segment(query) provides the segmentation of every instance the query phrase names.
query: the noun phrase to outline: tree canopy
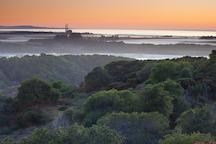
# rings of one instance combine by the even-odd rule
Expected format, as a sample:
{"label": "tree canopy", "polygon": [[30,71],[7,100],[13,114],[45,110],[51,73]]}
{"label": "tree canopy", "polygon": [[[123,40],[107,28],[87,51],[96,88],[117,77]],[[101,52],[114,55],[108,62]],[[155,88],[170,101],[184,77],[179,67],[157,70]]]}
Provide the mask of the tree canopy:
{"label": "tree canopy", "polygon": [[115,130],[125,138],[125,143],[128,144],[149,144],[149,143],[153,144],[157,144],[159,139],[163,137],[164,135],[168,133],[169,129],[169,123],[167,118],[160,114],[156,112],[154,113],[126,113],[120,112],[122,113],[115,113],[109,114],[100,119],[98,122],[99,125],[103,125]]}
{"label": "tree canopy", "polygon": [[57,101],[59,97],[59,93],[48,83],[42,80],[36,78],[32,78],[34,79],[27,80],[23,82],[18,90],[18,93],[17,98],[20,103],[25,103],[23,104],[30,103],[40,103],[49,102],[53,102]]}

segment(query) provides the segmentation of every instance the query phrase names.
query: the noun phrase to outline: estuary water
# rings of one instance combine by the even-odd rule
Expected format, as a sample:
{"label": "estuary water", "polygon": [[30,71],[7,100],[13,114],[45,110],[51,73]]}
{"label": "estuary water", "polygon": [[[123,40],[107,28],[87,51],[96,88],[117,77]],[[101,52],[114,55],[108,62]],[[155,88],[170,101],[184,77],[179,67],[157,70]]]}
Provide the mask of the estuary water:
{"label": "estuary water", "polygon": [[[127,35],[131,36],[132,35],[137,36],[135,35],[142,36],[182,36],[189,37],[210,36],[216,36],[216,31],[201,31],[177,30],[150,30],[134,29],[136,30],[128,29],[71,29],[75,32],[88,33],[98,34],[109,35]],[[25,31],[42,32],[63,32],[66,30],[62,29],[0,29],[0,32],[5,31]]]}
{"label": "estuary water", "polygon": [[[171,30],[133,30],[113,29],[72,29],[73,32],[78,32],[93,35],[104,35],[108,36],[113,35],[118,35],[121,39],[115,41],[120,41],[129,44],[143,44],[164,45],[188,44],[201,45],[205,45],[216,46],[216,39],[200,39],[201,36],[216,36],[216,31],[193,31]],[[25,35],[19,34],[0,34],[0,43],[23,43],[27,42],[32,39],[47,39],[55,37],[55,33],[61,33],[65,31],[64,29],[0,29],[0,33],[9,32],[27,31],[32,32],[54,32],[47,34],[23,34]],[[132,53],[78,53],[80,54],[74,53],[48,53],[54,55],[66,55],[70,54],[75,55],[91,55],[95,54],[104,55],[110,55],[126,57],[133,58],[141,60],[154,59],[167,59],[178,58],[186,55],[163,55],[155,53],[156,54]],[[0,57],[12,57],[16,56],[21,57],[25,55],[40,55],[37,53],[3,53],[2,54],[0,50]],[[207,57],[207,54],[202,56]],[[192,55],[195,56],[197,55]]]}

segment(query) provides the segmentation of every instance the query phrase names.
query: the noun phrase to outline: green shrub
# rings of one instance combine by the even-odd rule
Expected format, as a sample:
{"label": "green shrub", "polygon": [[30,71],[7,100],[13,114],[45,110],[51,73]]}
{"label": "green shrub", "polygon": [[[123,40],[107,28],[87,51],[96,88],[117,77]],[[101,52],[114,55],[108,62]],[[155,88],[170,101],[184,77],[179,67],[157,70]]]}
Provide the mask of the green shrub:
{"label": "green shrub", "polygon": [[59,142],[63,144],[67,143],[70,144],[91,144],[122,144],[122,139],[116,132],[105,127],[98,126],[94,126],[90,128],[84,128],[83,126],[75,125],[77,124],[73,125],[68,129],[65,131],[60,131],[60,136]]}
{"label": "green shrub", "polygon": [[194,144],[196,142],[210,142],[215,141],[215,138],[209,134],[193,133],[191,135],[178,133],[172,133],[174,134],[169,134],[165,136],[161,141],[160,139],[160,144]]}
{"label": "green shrub", "polygon": [[24,103],[24,104],[28,103],[32,104],[37,103],[54,102],[58,100],[59,96],[59,92],[54,89],[53,89],[51,85],[46,82],[39,79],[33,78],[34,79],[24,81],[19,89],[17,98],[20,103]]}
{"label": "green shrub", "polygon": [[172,80],[167,80],[165,81],[164,82],[160,84],[163,88],[163,89],[169,93],[169,94],[173,99],[173,101],[172,102],[174,107],[173,108],[173,112],[170,116],[171,123],[170,121],[170,123],[173,128],[175,126],[175,122],[178,117],[179,117],[181,113],[189,109],[190,107],[190,106],[189,102],[187,102],[183,93],[184,90],[183,89],[180,84]]}
{"label": "green shrub", "polygon": [[109,85],[112,80],[108,73],[102,68],[101,67],[97,67],[93,69],[92,72],[89,73],[85,78],[85,91],[88,92],[101,90],[105,87]]}
{"label": "green shrub", "polygon": [[124,144],[157,144],[160,138],[161,139],[169,130],[169,123],[167,118],[162,115],[158,113],[113,113],[105,116],[100,119],[97,123],[100,125],[106,126],[116,131],[125,138]]}
{"label": "green shrub", "polygon": [[164,89],[160,84],[154,85],[148,84],[150,85],[146,85],[141,95],[141,101],[144,113],[145,112],[159,112],[163,114],[168,117],[172,114],[173,110],[173,103],[172,103],[174,98],[172,97],[168,91],[164,90]]}
{"label": "green shrub", "polygon": [[77,88],[74,86],[63,83],[65,82],[59,81],[54,82],[52,83],[52,87],[56,89],[61,93],[61,97],[72,98],[73,98],[77,95],[79,94]]}
{"label": "green shrub", "polygon": [[17,124],[18,122],[19,127],[27,127],[32,126],[45,124],[51,120],[48,114],[38,109],[32,108],[33,109],[28,109],[20,113],[17,119]]}
{"label": "green shrub", "polygon": [[46,129],[36,129],[32,134],[32,135],[28,137],[21,140],[18,144],[58,144],[53,141],[55,137],[53,136],[51,132],[49,133],[50,132]]}
{"label": "green shrub", "polygon": [[66,106],[62,106],[57,109],[60,111],[64,111],[69,107]]}
{"label": "green shrub", "polygon": [[106,127],[96,126],[94,126],[89,129],[90,140],[90,144],[123,144],[123,140],[122,138],[117,132]]}
{"label": "green shrub", "polygon": [[205,106],[201,108],[199,108],[191,109],[181,114],[179,118],[177,120],[177,124],[176,129],[180,129],[183,133],[195,133],[193,132],[209,133],[216,134],[215,132],[216,126],[216,121],[215,117],[213,113],[210,109],[209,107]]}
{"label": "green shrub", "polygon": [[116,132],[105,127],[95,126],[94,126],[90,128],[86,128],[82,126],[76,124],[74,125],[73,125],[67,129],[60,129],[52,131],[48,131],[47,129],[39,129],[33,132],[31,136],[24,139],[19,143],[17,144],[122,144],[122,139]]}
{"label": "green shrub", "polygon": [[136,111],[137,107],[137,104],[138,100],[137,95],[132,92],[128,90],[120,91],[114,90],[111,90],[107,91],[103,91],[96,93],[89,97],[84,105],[84,111],[86,115],[85,121],[88,126],[92,124],[96,123],[97,119],[109,112],[117,111],[132,112]]}
{"label": "green shrub", "polygon": [[3,140],[0,140],[0,144],[16,144],[12,139],[8,138],[4,138]]}
{"label": "green shrub", "polygon": [[68,108],[70,109],[67,109],[64,113],[65,118],[68,120],[69,120],[69,124],[71,125],[77,123],[82,123],[80,122],[84,119],[84,115],[82,110],[78,109],[74,109]]}
{"label": "green shrub", "polygon": [[6,133],[10,131],[11,131],[12,123],[15,113],[16,107],[15,101],[11,98],[7,98],[7,97],[0,96],[0,134],[2,133]]}
{"label": "green shrub", "polygon": [[167,61],[163,61],[159,63],[154,67],[153,68],[151,74],[148,81],[151,83],[156,83],[166,81],[168,79],[176,80],[184,78],[192,78],[192,65],[190,63],[186,62],[179,62]]}

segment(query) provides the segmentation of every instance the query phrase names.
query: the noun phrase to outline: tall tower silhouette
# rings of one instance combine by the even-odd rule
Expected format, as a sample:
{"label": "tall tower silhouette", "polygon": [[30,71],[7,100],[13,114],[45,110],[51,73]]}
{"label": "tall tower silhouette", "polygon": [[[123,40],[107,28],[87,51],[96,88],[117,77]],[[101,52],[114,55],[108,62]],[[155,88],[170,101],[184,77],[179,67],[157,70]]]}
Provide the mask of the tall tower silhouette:
{"label": "tall tower silhouette", "polygon": [[65,34],[69,29],[69,25],[67,24],[65,24]]}

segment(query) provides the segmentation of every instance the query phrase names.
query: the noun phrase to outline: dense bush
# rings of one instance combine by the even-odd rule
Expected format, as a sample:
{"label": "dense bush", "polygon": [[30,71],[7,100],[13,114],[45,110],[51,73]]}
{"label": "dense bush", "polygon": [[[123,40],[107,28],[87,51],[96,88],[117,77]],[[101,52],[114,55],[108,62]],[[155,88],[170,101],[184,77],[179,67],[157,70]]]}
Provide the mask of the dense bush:
{"label": "dense bush", "polygon": [[148,79],[149,75],[150,75],[151,69],[155,62],[151,61],[117,61],[109,64],[102,68],[96,68],[86,76],[84,86],[85,84],[85,90],[89,92],[93,91],[97,91],[103,89],[112,89],[112,88],[120,90],[129,88],[133,87],[132,88],[136,87],[137,84],[139,84]]}
{"label": "dense bush", "polygon": [[172,80],[168,80],[161,83],[160,82],[161,87],[166,91],[170,94],[169,95],[173,98],[172,105],[173,103],[173,112],[170,116],[171,123],[170,121],[171,126],[174,126],[175,125],[175,121],[179,116],[180,114],[190,108],[190,106],[189,101],[188,103],[184,95],[183,89],[180,84]]}
{"label": "dense bush", "polygon": [[172,123],[174,123],[176,118],[184,111],[189,107],[185,100],[183,96],[183,91],[181,86],[173,80],[168,80],[162,83],[151,85],[150,84],[145,86],[141,93],[137,93],[127,90],[119,91],[115,90],[103,91],[94,94],[88,98],[84,106],[85,119],[84,120],[87,126],[95,123],[98,118],[110,112],[121,112],[119,111],[126,112],[159,112],[163,114],[168,117],[171,115],[172,117]]}
{"label": "dense bush", "polygon": [[47,113],[42,111],[37,108],[33,108],[25,110],[24,111],[18,114],[17,120],[18,126],[22,128],[24,127],[28,127],[32,126],[45,124],[51,120],[48,114]]}
{"label": "dense bush", "polygon": [[121,135],[125,137],[125,139],[124,143],[129,144],[157,144],[159,139],[163,137],[169,130],[169,123],[167,119],[162,115],[156,112],[157,113],[115,113],[109,114],[100,119],[98,122],[99,125],[103,125],[115,130]]}
{"label": "dense bush", "polygon": [[17,98],[20,103],[28,104],[41,103],[49,102],[53,102],[57,101],[59,97],[59,93],[48,83],[39,79],[35,78],[32,79],[28,80],[27,80],[22,83],[20,89],[19,87],[18,92],[19,90]]}
{"label": "dense bush", "polygon": [[0,95],[0,113],[5,114],[12,113],[16,110],[15,109],[14,107],[15,103],[14,99],[6,97]]}
{"label": "dense bush", "polygon": [[204,85],[202,94],[200,95],[204,95],[203,96],[215,101],[216,99],[216,57],[215,59],[216,55],[216,50],[215,50],[209,55],[210,59],[206,62],[204,66],[201,67],[197,77],[197,80],[198,78],[200,82],[201,80],[202,85]]}
{"label": "dense bush", "polygon": [[85,128],[81,126],[75,124],[70,127],[71,128],[65,129],[60,129],[52,131],[48,131],[47,129],[38,129],[34,131],[32,135],[16,143],[10,140],[5,140],[0,144],[88,144],[122,144],[122,139],[116,132],[105,127],[98,126],[94,126],[90,128]]}
{"label": "dense bush", "polygon": [[86,125],[90,125],[95,123],[97,120],[99,118],[109,112],[113,112],[114,111],[119,112],[117,111],[131,112],[136,111],[137,107],[138,100],[137,95],[128,90],[120,91],[114,90],[111,90],[107,91],[102,91],[95,94],[94,94],[88,98],[84,106],[85,117],[85,121]]}
{"label": "dense bush", "polygon": [[80,109],[76,109],[71,108],[67,109],[65,112],[64,110],[63,116],[66,117],[64,118],[68,120],[69,125],[76,124],[74,123],[79,123],[80,124],[84,118],[84,116],[85,116],[83,111]]}
{"label": "dense bush", "polygon": [[199,108],[191,109],[181,114],[177,121],[177,126],[176,128],[181,130],[184,133],[189,133],[189,134],[194,132],[209,133],[216,134],[216,120],[214,115],[210,109],[210,108],[207,107],[205,106],[201,108]]}
{"label": "dense bush", "polygon": [[178,62],[178,63],[170,61],[159,62],[155,67],[153,67],[151,74],[149,78],[149,82],[152,83],[156,83],[160,82],[165,81],[168,79],[176,80],[184,78],[192,78],[192,65],[190,63],[186,62]]}
{"label": "dense bush", "polygon": [[148,84],[150,85],[146,85],[142,94],[143,95],[141,99],[142,104],[143,108],[143,111],[148,112],[157,112],[157,111],[163,114],[168,117],[173,111],[173,105],[172,100],[173,102],[173,97],[170,95],[168,91],[164,90],[162,86],[159,84],[154,85]]}
{"label": "dense bush", "polygon": [[13,130],[12,121],[13,123],[16,108],[14,100],[12,98],[8,98],[3,96],[0,96],[0,135],[6,133],[10,132]]}
{"label": "dense bush", "polygon": [[12,139],[8,138],[4,138],[3,140],[0,140],[0,144],[16,144]]}
{"label": "dense bush", "polygon": [[102,68],[100,67],[96,67],[98,68],[94,68],[93,71],[88,74],[85,78],[85,83],[84,87],[85,91],[87,91],[88,92],[101,90],[110,84],[112,80],[108,73]]}
{"label": "dense bush", "polygon": [[144,67],[144,63],[141,61],[130,61],[132,62],[126,61],[119,61],[117,62],[113,62],[105,66],[105,70],[106,69],[108,74],[112,76],[113,80],[116,81],[126,82],[131,78],[135,78],[136,74],[136,72],[140,70]]}
{"label": "dense bush", "polygon": [[60,92],[61,96],[61,97],[66,98],[73,98],[80,93],[78,93],[78,88],[74,86],[63,83],[65,82],[60,81],[56,81],[52,83],[52,87],[56,89]]}
{"label": "dense bush", "polygon": [[172,133],[174,134],[169,134],[164,137],[163,140],[160,141],[160,144],[194,144],[196,142],[211,142],[215,141],[215,138],[209,134],[193,133],[191,135],[178,133]]}

